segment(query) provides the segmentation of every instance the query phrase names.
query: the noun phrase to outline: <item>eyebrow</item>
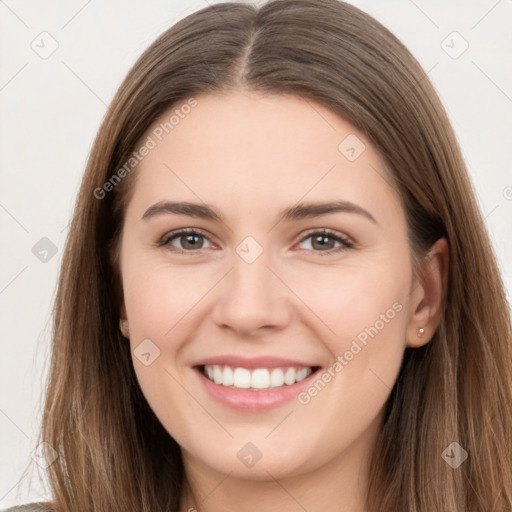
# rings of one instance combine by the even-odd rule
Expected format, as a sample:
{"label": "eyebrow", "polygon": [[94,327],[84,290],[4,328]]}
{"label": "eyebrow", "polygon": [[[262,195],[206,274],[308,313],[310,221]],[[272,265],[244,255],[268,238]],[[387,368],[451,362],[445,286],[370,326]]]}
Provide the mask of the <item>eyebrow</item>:
{"label": "eyebrow", "polygon": [[[376,224],[378,224],[372,214],[363,208],[349,201],[340,200],[331,202],[303,202],[286,209],[281,212],[277,222],[311,218],[327,214],[341,212],[361,215]],[[224,216],[214,208],[210,206],[203,204],[188,202],[161,201],[148,208],[142,216],[142,220],[146,220],[159,215],[170,214],[184,215],[196,218],[215,221],[224,222]]]}

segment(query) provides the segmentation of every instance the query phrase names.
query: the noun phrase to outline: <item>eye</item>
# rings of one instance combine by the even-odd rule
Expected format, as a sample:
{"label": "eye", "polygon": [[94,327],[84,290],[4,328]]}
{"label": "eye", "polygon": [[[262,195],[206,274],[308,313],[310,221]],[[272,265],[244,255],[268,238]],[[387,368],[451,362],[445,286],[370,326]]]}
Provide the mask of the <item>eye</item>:
{"label": "eye", "polygon": [[[158,244],[160,246],[165,246],[174,251],[181,253],[201,253],[202,249],[205,249],[204,244],[204,240],[209,241],[209,238],[202,232],[194,228],[187,228],[174,231],[165,235]],[[355,246],[349,239],[331,230],[324,229],[313,231],[301,239],[300,243],[304,243],[306,240],[311,239],[311,249],[307,248],[305,249],[320,253],[322,256],[340,252]],[[174,242],[180,243],[181,247],[177,247]],[[337,243],[341,244],[336,247],[333,245]]]}
{"label": "eye", "polygon": [[[188,252],[201,252],[201,249],[205,248],[202,242],[208,239],[205,234],[193,228],[188,228],[179,230],[166,234],[158,244],[160,246],[167,246],[172,250],[183,253]],[[176,240],[182,247],[176,247],[172,242]]]}
{"label": "eye", "polygon": [[[319,252],[322,256],[341,252],[349,248],[354,247],[354,244],[347,238],[338,234],[330,230],[324,229],[310,232],[308,235],[301,239],[301,243],[311,238],[311,242],[310,244],[313,251],[316,247],[317,249],[313,252]],[[338,247],[333,247],[336,242],[340,244]]]}

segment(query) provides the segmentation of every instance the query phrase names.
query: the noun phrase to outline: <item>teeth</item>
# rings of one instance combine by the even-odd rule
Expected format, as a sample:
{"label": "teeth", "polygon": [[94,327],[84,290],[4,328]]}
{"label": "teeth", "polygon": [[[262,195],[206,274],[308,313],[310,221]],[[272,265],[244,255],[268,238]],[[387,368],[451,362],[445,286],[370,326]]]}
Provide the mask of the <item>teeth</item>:
{"label": "teeth", "polygon": [[302,380],[308,376],[309,374],[310,373],[308,368],[301,368],[296,374],[295,380],[298,382]]}
{"label": "teeth", "polygon": [[222,374],[222,381],[220,381],[224,384],[222,385],[229,386],[233,385],[234,381],[234,377],[232,369],[230,367],[226,366]]}
{"label": "teeth", "polygon": [[294,368],[294,367],[266,369],[262,368],[251,370],[241,367],[233,368],[228,366],[208,365],[204,367],[204,373],[209,379],[217,384],[233,388],[259,390],[280,387],[284,385],[290,385],[303,380],[312,373],[312,368]]}
{"label": "teeth", "polygon": [[285,374],[284,375],[284,380],[285,384],[290,385],[294,383],[295,381],[295,370],[292,368],[288,368]]}
{"label": "teeth", "polygon": [[246,389],[251,387],[251,373],[248,369],[242,368],[235,368],[233,375],[233,385],[238,388],[242,388]]}
{"label": "teeth", "polygon": [[273,369],[270,375],[270,385],[273,387],[279,387],[283,385],[284,383],[284,375],[282,370],[278,368],[274,368],[276,369]]}

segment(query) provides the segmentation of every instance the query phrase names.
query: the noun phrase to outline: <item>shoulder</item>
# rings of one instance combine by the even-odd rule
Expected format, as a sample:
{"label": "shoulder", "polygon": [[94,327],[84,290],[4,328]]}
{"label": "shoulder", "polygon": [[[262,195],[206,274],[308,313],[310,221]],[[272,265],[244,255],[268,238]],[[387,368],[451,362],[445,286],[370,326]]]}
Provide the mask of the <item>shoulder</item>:
{"label": "shoulder", "polygon": [[45,509],[45,503],[41,502],[33,502],[35,503],[30,503],[22,505],[15,506],[7,509],[0,510],[0,512],[43,512]]}

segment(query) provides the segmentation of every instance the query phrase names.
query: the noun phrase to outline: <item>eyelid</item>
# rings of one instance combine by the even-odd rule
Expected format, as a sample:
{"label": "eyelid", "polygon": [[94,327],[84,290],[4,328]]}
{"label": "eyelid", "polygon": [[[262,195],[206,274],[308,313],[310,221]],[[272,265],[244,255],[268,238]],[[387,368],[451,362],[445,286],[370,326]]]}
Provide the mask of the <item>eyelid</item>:
{"label": "eyelid", "polygon": [[[167,246],[171,240],[180,236],[180,235],[193,234],[201,235],[204,238],[208,240],[211,244],[216,245],[212,241],[210,235],[206,232],[199,228],[194,228],[191,227],[187,228],[180,228],[164,234],[157,243],[158,246]],[[187,250],[178,248],[173,246],[171,250],[177,252],[181,253],[196,254],[202,253],[203,249],[195,250]]]}
{"label": "eyelid", "polygon": [[323,255],[327,255],[337,253],[348,249],[353,248],[357,245],[351,238],[337,231],[326,228],[314,228],[309,231],[300,239],[298,243],[301,243],[315,234],[326,235],[341,243],[343,246],[323,251],[311,251]]}
{"label": "eyelid", "polygon": [[312,228],[311,230],[307,231],[305,235],[299,240],[302,242],[313,234],[319,233],[320,234],[330,235],[335,238],[338,238],[343,241],[349,243],[354,244],[354,242],[347,236],[337,231],[326,228]]}
{"label": "eyelid", "polygon": [[[341,247],[334,248],[323,251],[307,250],[314,253],[318,253],[322,255],[330,255],[341,252],[348,249],[353,248],[356,244],[351,238],[334,230],[326,228],[312,228],[311,230],[307,231],[297,243],[301,243],[303,242],[315,234],[326,235],[341,243]],[[171,240],[180,236],[180,235],[193,234],[200,235],[211,243],[215,245],[210,238],[210,235],[201,229],[189,227],[190,228],[180,228],[164,234],[157,243],[158,246],[167,246]],[[172,246],[171,251],[179,253],[196,254],[202,254],[205,249],[191,250],[182,249]]]}

